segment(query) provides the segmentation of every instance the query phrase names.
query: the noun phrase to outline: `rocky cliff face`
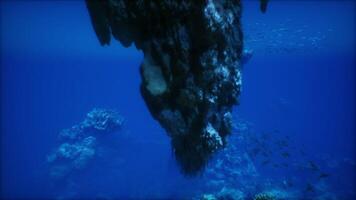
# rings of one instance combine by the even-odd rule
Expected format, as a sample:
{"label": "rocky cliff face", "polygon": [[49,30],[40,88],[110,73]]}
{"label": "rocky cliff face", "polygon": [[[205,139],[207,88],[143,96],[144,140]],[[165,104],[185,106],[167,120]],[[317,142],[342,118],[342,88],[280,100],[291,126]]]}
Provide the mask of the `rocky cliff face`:
{"label": "rocky cliff face", "polygon": [[160,123],[172,140],[172,146],[174,154],[184,173],[193,174],[199,171],[205,165],[211,154],[225,145],[225,138],[230,132],[232,120],[231,114],[233,105],[238,104],[241,82],[240,60],[243,46],[240,20],[241,12],[240,0],[161,0],[157,1],[147,0],[87,0],[86,2],[94,29],[99,40],[102,45],[109,45],[112,37],[119,41],[126,47],[132,44],[144,52],[144,59],[140,68],[142,80],[141,93],[153,117]]}

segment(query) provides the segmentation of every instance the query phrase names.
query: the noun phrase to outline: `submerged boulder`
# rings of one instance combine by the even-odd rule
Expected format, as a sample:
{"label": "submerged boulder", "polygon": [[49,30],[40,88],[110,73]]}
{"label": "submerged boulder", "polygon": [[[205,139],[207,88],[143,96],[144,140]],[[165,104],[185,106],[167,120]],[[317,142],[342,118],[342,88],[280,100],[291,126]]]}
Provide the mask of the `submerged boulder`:
{"label": "submerged boulder", "polygon": [[141,87],[141,93],[151,114],[161,125],[172,139],[173,152],[184,173],[193,174],[200,171],[205,165],[212,153],[224,146],[226,142],[225,137],[231,132],[231,118],[232,106],[238,103],[241,85],[241,65],[240,60],[243,47],[242,33],[240,21],[241,7],[239,0],[199,0],[195,1],[187,0],[174,1],[168,0],[155,1],[145,0],[86,0],[87,6],[96,35],[102,45],[109,45],[112,37],[119,41],[127,47],[133,44],[144,53],[144,59],[140,68],[142,80]]}

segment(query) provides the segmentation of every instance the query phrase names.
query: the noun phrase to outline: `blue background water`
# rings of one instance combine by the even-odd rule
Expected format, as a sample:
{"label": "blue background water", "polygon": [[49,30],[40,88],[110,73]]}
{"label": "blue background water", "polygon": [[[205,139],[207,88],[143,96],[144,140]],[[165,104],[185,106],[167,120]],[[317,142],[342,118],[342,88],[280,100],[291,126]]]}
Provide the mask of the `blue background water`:
{"label": "blue background water", "polygon": [[[120,142],[118,157],[126,163],[120,172],[119,179],[109,178],[107,174],[101,172],[87,180],[93,185],[103,189],[103,196],[113,194],[125,196],[135,194],[144,196],[159,192],[168,197],[183,195],[194,189],[193,185],[200,178],[187,178],[181,175],[172,155],[168,138],[157,122],[152,119],[139,92],[139,68],[143,55],[133,47],[125,48],[115,41],[109,46],[101,47],[93,31],[84,1],[2,1],[0,5],[1,21],[1,197],[54,197],[60,190],[54,192],[46,171],[46,156],[57,144],[57,136],[59,131],[81,121],[87,112],[94,107],[115,108],[127,119],[123,132],[128,140]],[[284,134],[292,136],[296,143],[304,147],[309,154],[317,157],[324,154],[329,155],[332,159],[355,158],[355,101],[355,14],[355,3],[351,1],[339,1],[271,2],[268,12],[264,15],[259,12],[257,2],[244,1],[243,26],[251,26],[262,34],[245,31],[246,36],[267,38],[265,42],[251,45],[254,50],[253,58],[243,69],[243,91],[241,95],[241,104],[235,108],[235,114],[253,123],[259,131],[277,129]],[[273,32],[264,31],[264,27],[278,27],[286,18],[291,19],[282,27],[290,29],[307,26],[303,34],[307,37],[311,37],[317,32],[325,33],[325,37],[315,45],[310,43],[298,47],[298,52],[283,51],[283,46],[278,41],[290,41],[291,33],[284,33],[286,38],[275,38]],[[333,171],[337,176],[351,188],[356,184],[355,167],[345,171]],[[274,54],[264,47],[269,43],[280,44],[272,48],[282,51]],[[300,42],[295,37],[295,43]]]}

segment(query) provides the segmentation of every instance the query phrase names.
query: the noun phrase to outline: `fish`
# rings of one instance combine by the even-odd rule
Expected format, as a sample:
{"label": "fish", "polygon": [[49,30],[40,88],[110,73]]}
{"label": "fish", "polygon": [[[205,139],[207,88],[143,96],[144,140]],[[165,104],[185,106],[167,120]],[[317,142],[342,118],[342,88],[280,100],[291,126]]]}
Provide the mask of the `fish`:
{"label": "fish", "polygon": [[273,132],[275,133],[279,133],[281,132],[277,129],[274,129]]}
{"label": "fish", "polygon": [[322,172],[321,173],[318,178],[321,179],[326,178],[330,176],[330,174]]}
{"label": "fish", "polygon": [[301,149],[300,152],[300,153],[302,156],[306,156],[306,152],[305,151]]}
{"label": "fish", "polygon": [[252,149],[251,148],[251,153],[253,156],[254,157],[258,155],[260,153],[261,149],[257,147],[256,147]]}
{"label": "fish", "polygon": [[313,185],[309,183],[308,182],[305,190],[307,192],[309,192],[314,193],[315,191],[315,189]]}
{"label": "fish", "polygon": [[266,150],[261,153],[263,155],[261,156],[268,157],[270,156],[270,151]]}
{"label": "fish", "polygon": [[283,180],[283,184],[284,186],[289,188],[294,186],[294,185],[291,179],[285,179],[287,180]]}
{"label": "fish", "polygon": [[270,134],[266,132],[262,134],[261,138],[266,141],[267,140],[271,138]]}
{"label": "fish", "polygon": [[270,163],[270,160],[265,160],[260,164],[265,165],[266,165]]}
{"label": "fish", "polygon": [[320,169],[313,161],[309,161],[309,166],[311,170],[315,171],[319,171]]}
{"label": "fish", "polygon": [[288,152],[282,152],[281,155],[285,158],[289,158],[290,157],[290,153]]}
{"label": "fish", "polygon": [[278,147],[280,148],[284,148],[289,146],[289,142],[287,141],[289,141],[289,137],[286,137],[286,139],[282,139],[278,140],[275,142]]}

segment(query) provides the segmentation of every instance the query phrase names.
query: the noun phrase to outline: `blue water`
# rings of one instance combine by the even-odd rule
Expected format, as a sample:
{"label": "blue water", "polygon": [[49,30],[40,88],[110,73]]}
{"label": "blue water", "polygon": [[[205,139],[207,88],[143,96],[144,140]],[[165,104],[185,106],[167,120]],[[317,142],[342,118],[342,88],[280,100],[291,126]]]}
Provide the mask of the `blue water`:
{"label": "blue water", "polygon": [[[12,198],[104,197],[109,198],[191,198],[200,191],[203,184],[202,176],[186,177],[181,174],[172,154],[169,140],[164,131],[150,115],[140,94],[139,87],[140,83],[139,66],[144,55],[133,47],[125,48],[115,41],[109,46],[101,47],[92,28],[85,4],[81,1],[0,1],[1,27],[1,197],[5,199]],[[280,137],[289,136],[295,145],[303,149],[309,157],[330,173],[330,177],[325,181],[329,186],[326,190],[343,199],[355,199],[356,193],[355,138],[356,94],[355,41],[355,3],[351,1],[309,1],[297,2],[271,1],[266,14],[260,14],[257,2],[243,1],[244,5],[242,22],[245,29],[246,47],[254,49],[254,55],[243,70],[243,87],[240,104],[233,109],[235,117],[252,123],[256,132],[269,132],[277,129]],[[72,187],[62,183],[54,183],[48,175],[48,164],[45,157],[58,145],[58,132],[82,121],[87,113],[95,107],[116,109],[126,120],[114,154],[109,156],[107,164],[99,165],[73,176]],[[288,172],[272,171],[261,166],[257,168],[262,178],[294,176]],[[338,167],[326,167],[325,160],[339,163]],[[298,177],[306,180],[311,175],[302,172]],[[293,190],[305,190],[300,185]],[[258,176],[256,182],[263,181]]]}

